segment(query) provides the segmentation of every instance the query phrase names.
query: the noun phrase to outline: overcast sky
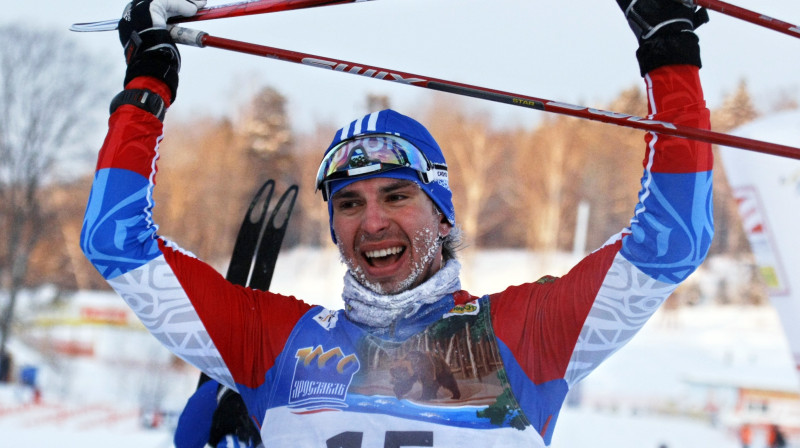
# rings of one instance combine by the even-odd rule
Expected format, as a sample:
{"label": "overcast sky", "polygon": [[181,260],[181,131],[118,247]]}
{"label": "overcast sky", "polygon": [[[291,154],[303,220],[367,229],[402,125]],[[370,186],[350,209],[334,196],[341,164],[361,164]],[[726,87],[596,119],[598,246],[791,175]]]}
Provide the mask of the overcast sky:
{"label": "overcast sky", "polygon": [[[600,107],[630,85],[641,85],[634,56],[636,42],[614,0],[537,1],[533,0],[379,0],[371,2],[194,23],[189,26],[207,31],[212,35],[247,41],[569,103]],[[251,92],[264,85],[272,85],[287,97],[296,128],[308,129],[311,122],[322,120],[338,126],[363,113],[366,93],[389,94],[394,108],[404,111],[431,99],[433,91],[210,48],[182,48],[183,66],[178,100],[171,115],[231,113]],[[711,21],[699,30],[704,68],[701,73],[710,107],[714,107],[744,79],[764,109],[784,95],[800,99],[800,40],[711,11]],[[42,0],[34,2],[6,2],[0,22],[30,23],[39,27],[55,28],[108,61],[114,67],[110,76],[122,79],[124,67],[116,32],[75,34],[66,30],[71,23],[116,18],[127,2],[114,0]],[[737,5],[795,24],[800,23],[800,0],[731,0]],[[498,122],[533,123],[542,118],[542,112],[465,98],[466,107],[493,112]],[[210,5],[228,3],[224,0],[211,0]]]}

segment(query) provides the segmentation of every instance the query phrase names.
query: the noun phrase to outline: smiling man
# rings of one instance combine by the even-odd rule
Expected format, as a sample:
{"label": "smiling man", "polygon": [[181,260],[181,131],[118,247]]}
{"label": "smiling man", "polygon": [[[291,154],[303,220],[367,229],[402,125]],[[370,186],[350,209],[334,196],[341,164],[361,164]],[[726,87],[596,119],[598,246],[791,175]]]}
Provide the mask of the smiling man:
{"label": "smiling man", "polygon": [[[125,89],[112,102],[108,134],[100,153],[81,238],[84,253],[151,331],[168,349],[241,395],[267,447],[543,447],[550,443],[562,403],[575,385],[632,338],[673,291],[703,262],[712,239],[712,160],[710,144],[656,134],[647,134],[641,190],[629,224],[562,276],[526,280],[503,291],[477,295],[462,290],[455,251],[459,237],[445,157],[437,142],[420,123],[391,109],[372,113],[340,129],[322,157],[315,183],[329,210],[331,235],[348,269],[342,294],[344,310],[328,310],[288,296],[233,285],[205,263],[159,235],[152,219],[152,199],[164,111],[175,98],[180,57],[164,26],[167,16],[190,15],[205,2],[182,0],[137,0],[127,9],[119,27],[128,65]],[[651,118],[707,129],[710,120],[699,79],[699,45],[693,29],[705,19],[703,12],[671,0],[617,0],[639,42],[637,56],[648,94]]]}
{"label": "smiling man", "polygon": [[325,154],[318,171],[316,184],[328,204],[332,239],[337,245],[348,270],[344,298],[350,318],[373,327],[388,327],[403,313],[422,304],[436,302],[441,298],[417,288],[440,271],[445,261],[452,261],[453,267],[442,272],[437,280],[446,282],[450,294],[458,289],[457,263],[454,259],[455,247],[458,243],[452,194],[449,188],[447,167],[441,149],[427,130],[415,120],[391,110],[371,114],[339,130]]}
{"label": "smiling man", "polygon": [[332,209],[336,211],[333,221],[334,234],[339,238],[338,246],[351,273],[363,284],[381,294],[395,294],[417,286],[442,267],[442,251],[440,241],[449,234],[451,228],[417,184],[410,181],[381,178],[374,178],[355,183],[340,190],[332,199]]}

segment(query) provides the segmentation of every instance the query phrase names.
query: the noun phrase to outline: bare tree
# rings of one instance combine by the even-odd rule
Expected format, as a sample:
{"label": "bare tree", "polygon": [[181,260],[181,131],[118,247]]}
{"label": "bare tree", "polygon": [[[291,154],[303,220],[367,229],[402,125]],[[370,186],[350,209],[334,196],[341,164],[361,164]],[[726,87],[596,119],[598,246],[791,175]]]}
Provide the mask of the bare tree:
{"label": "bare tree", "polygon": [[734,92],[726,96],[723,104],[720,108],[713,111],[711,118],[714,128],[722,132],[726,132],[744,124],[750,122],[759,117],[760,113],[756,109],[754,105],[745,80],[741,80]]}
{"label": "bare tree", "polygon": [[[284,96],[273,87],[263,87],[242,106],[235,121],[208,117],[193,117],[188,121],[171,123],[161,147],[161,152],[169,155],[159,162],[159,187],[154,194],[159,207],[155,210],[162,234],[179,242],[202,258],[215,263],[221,268],[228,259],[241,219],[254,192],[269,178],[276,180],[278,193],[297,180],[297,172],[294,150],[296,140],[291,130]],[[298,207],[294,212],[284,245],[296,244],[298,238],[295,226],[304,214]]]}
{"label": "bare tree", "polygon": [[489,117],[482,113],[468,114],[460,102],[455,102],[444,96],[436,98],[427,114],[425,121],[430,131],[438,141],[448,162],[450,187],[453,191],[453,199],[457,212],[459,224],[465,235],[470,241],[478,241],[507,220],[508,216],[502,213],[490,213],[488,209],[499,204],[506,205],[509,200],[508,193],[503,182],[508,160],[509,149],[506,141],[500,137],[498,132],[492,131]]}
{"label": "bare tree", "polygon": [[[295,183],[302,189],[308,185],[298,178],[296,137],[291,127],[286,98],[276,89],[266,85],[256,93],[242,110],[241,117],[236,124],[236,130],[248,157],[251,168],[254,172],[253,179],[260,186],[266,179],[275,179],[278,192]],[[300,206],[293,211],[292,224],[288,229],[283,245],[288,248],[297,245],[301,238],[296,223],[304,219],[304,210]]]}
{"label": "bare tree", "polygon": [[245,140],[245,144],[249,151],[262,157],[267,158],[271,155],[289,152],[293,140],[286,108],[286,99],[280,92],[271,87],[264,87],[254,95],[249,104],[244,108],[241,119],[237,125],[237,131]]}
{"label": "bare tree", "polygon": [[304,245],[330,247],[331,241],[327,203],[322,201],[320,193],[315,191],[314,179],[324,151],[329,145],[337,127],[331,124],[317,124],[316,129],[307,135],[301,136],[298,141],[295,171],[296,181],[300,188],[297,201],[297,206],[292,218],[292,222],[287,233],[287,240],[290,233],[294,231],[298,234],[298,243]]}
{"label": "bare tree", "polygon": [[[715,234],[711,249],[711,254],[728,253],[752,258],[750,247],[742,225],[737,203],[730,186],[719,152],[733,149],[714,146],[715,163],[713,176],[715,200],[714,209]],[[722,132],[727,132],[752,121],[756,119],[761,115],[754,104],[745,80],[741,80],[735,91],[726,96],[720,108],[711,111],[712,128]]]}
{"label": "bare tree", "polygon": [[374,93],[371,93],[366,96],[365,104],[368,112],[375,112],[386,109],[391,108],[389,96]]}
{"label": "bare tree", "polygon": [[535,129],[518,133],[514,140],[519,149],[513,152],[515,163],[512,173],[518,181],[515,187],[518,197],[515,202],[516,214],[524,225],[526,247],[546,252],[550,252],[565,248],[571,242],[574,226],[574,216],[580,198],[578,192],[582,182],[580,170],[586,156],[584,148],[588,143],[585,124],[571,117],[548,117]]}
{"label": "bare tree", "polygon": [[31,254],[44,232],[50,231],[49,216],[42,192],[42,186],[53,180],[55,167],[66,151],[67,147],[85,134],[80,134],[89,123],[97,100],[109,94],[100,89],[103,70],[89,55],[55,32],[34,30],[17,26],[1,26],[0,31],[0,115],[0,229],[5,238],[0,244],[0,285],[8,294],[0,323],[0,353],[4,353],[19,292],[27,275]]}
{"label": "bare tree", "polygon": [[168,238],[173,239],[202,258],[214,262],[228,259],[243,212],[258,181],[256,173],[248,159],[247,150],[238,143],[230,122],[224,119],[192,117],[191,121],[171,123],[159,150],[166,155],[159,163],[158,187],[153,194],[158,206],[154,210],[162,234]]}
{"label": "bare tree", "polygon": [[[583,143],[574,149],[582,154],[584,158],[580,170],[580,197],[590,203],[591,212],[590,223],[590,230],[587,236],[587,248],[592,249],[599,247],[607,241],[608,237],[617,233],[629,224],[641,185],[640,181],[643,171],[642,161],[645,142],[645,133],[640,130],[610,126],[604,123],[583,121],[580,125],[581,131],[584,135]],[[605,108],[630,115],[643,116],[647,115],[647,100],[640,86],[634,85],[619,93]]]}

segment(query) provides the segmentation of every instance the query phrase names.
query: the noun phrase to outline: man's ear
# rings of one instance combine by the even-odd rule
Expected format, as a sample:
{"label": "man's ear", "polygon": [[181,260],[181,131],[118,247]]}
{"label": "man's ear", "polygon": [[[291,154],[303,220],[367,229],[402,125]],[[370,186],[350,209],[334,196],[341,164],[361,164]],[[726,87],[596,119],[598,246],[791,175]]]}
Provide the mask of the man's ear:
{"label": "man's ear", "polygon": [[441,239],[448,236],[452,229],[452,226],[444,215],[442,213],[440,222],[438,225],[438,234]]}

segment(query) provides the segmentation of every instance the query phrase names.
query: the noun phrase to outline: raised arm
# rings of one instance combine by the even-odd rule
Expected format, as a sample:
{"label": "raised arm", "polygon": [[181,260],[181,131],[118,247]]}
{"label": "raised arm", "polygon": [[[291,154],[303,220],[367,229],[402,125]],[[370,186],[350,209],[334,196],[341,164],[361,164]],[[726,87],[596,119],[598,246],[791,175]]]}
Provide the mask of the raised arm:
{"label": "raised arm", "polygon": [[164,27],[167,18],[177,14],[190,15],[206,1],[170,0],[137,0],[127,8],[119,27],[128,65],[124,90],[112,101],[108,133],[98,158],[95,177],[85,215],[81,243],[84,253],[108,282],[124,299],[152,334],[171,351],[228,387],[236,389],[238,384],[252,386],[262,379],[280,350],[294,323],[310,307],[294,299],[232,285],[211,267],[157,234],[158,228],[153,219],[153,194],[164,112],[175,98],[180,64],[179,53]]}
{"label": "raised arm", "polygon": [[[710,144],[648,132],[645,138],[644,168],[638,200],[629,226],[579,263],[565,276],[510,288],[494,296],[492,302],[493,321],[506,323],[495,327],[498,337],[509,349],[529,379],[552,396],[557,404],[561,386],[569,389],[630,340],[674,290],[704,261],[713,237],[712,206],[712,157]],[[709,118],[699,78],[700,57],[697,37],[692,30],[699,22],[695,11],[672,0],[618,0],[641,44],[637,54],[646,89],[651,118],[708,129]],[[543,413],[543,422],[550,415],[558,414],[556,406]]]}

